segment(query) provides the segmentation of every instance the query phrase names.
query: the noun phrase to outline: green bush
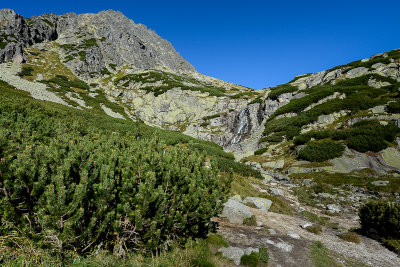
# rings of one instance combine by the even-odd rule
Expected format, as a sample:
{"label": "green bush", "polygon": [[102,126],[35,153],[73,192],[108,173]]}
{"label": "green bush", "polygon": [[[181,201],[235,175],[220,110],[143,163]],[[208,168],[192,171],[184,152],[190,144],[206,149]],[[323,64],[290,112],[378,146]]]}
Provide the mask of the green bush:
{"label": "green bush", "polygon": [[271,100],[276,100],[279,96],[285,93],[290,93],[294,92],[298,90],[298,88],[289,84],[282,84],[284,85],[279,85],[270,89],[271,90],[269,94],[268,93],[268,98],[273,99]]}
{"label": "green bush", "polygon": [[47,81],[44,82],[49,83],[54,83],[60,86],[70,88],[72,87],[77,88],[88,90],[89,90],[90,87],[83,81],[78,79],[70,80],[66,77],[62,75],[56,75],[55,77]]}
{"label": "green bush", "polygon": [[339,157],[343,154],[344,150],[344,146],[342,144],[334,142],[335,141],[322,141],[320,142],[315,142],[307,144],[299,153],[299,157],[306,160],[314,162],[320,162]]}
{"label": "green bush", "polygon": [[280,133],[276,133],[271,135],[261,138],[259,142],[260,143],[268,142],[275,143],[279,143],[283,141],[284,137],[280,135],[278,134]]}
{"label": "green bush", "polygon": [[349,138],[347,143],[349,147],[350,148],[354,149],[360,152],[366,152],[370,151],[374,152],[378,152],[384,149],[388,146],[386,142],[384,140],[377,136],[363,135],[358,135]]}
{"label": "green bush", "polygon": [[362,231],[381,238],[388,239],[400,239],[400,202],[391,202],[377,201],[373,201],[365,204],[361,206],[359,210],[359,214],[361,226]]}
{"label": "green bush", "polygon": [[400,113],[400,102],[392,102],[387,105],[386,110],[389,113]]}
{"label": "green bush", "polygon": [[[205,157],[195,150],[180,146],[171,146],[165,154],[165,143],[156,139],[152,141],[127,134],[119,130],[119,123],[127,123],[116,121],[108,131],[86,125],[91,118],[80,120],[83,113],[50,103],[43,103],[51,107],[56,105],[59,109],[48,108],[45,112],[41,106],[29,103],[37,100],[17,101],[12,97],[0,95],[0,187],[4,189],[0,191],[0,235],[4,236],[17,228],[42,247],[63,251],[87,252],[101,243],[103,248],[111,249],[128,248],[143,250],[152,250],[160,247],[170,240],[184,241],[189,237],[204,236],[209,230],[209,219],[220,211],[231,180],[218,176],[217,169],[213,167],[209,169],[204,167]],[[76,117],[60,117],[67,110]],[[108,123],[106,118],[100,127],[105,127]],[[7,87],[2,87],[2,92],[7,93]],[[15,94],[25,95],[15,90]]]}
{"label": "green bush", "polygon": [[263,100],[259,97],[256,98],[249,103],[249,105],[257,103],[262,104],[263,102]]}
{"label": "green bush", "polygon": [[267,151],[269,149],[266,147],[259,149],[254,152],[254,155],[261,155]]}
{"label": "green bush", "polygon": [[23,77],[28,76],[32,76],[32,73],[34,70],[32,67],[28,66],[29,67],[23,66],[21,71],[18,74],[18,76]]}
{"label": "green bush", "polygon": [[240,264],[245,266],[252,267],[257,267],[261,264],[259,264],[260,260],[260,254],[255,252],[250,253],[252,254],[246,255],[246,254],[241,257]]}

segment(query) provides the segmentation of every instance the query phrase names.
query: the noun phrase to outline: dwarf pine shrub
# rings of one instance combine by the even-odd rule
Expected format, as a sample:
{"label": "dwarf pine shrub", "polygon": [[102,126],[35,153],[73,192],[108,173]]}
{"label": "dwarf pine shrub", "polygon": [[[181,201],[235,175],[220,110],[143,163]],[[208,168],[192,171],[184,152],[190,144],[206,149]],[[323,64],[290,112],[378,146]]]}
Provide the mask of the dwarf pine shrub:
{"label": "dwarf pine shrub", "polygon": [[360,207],[359,214],[361,224],[361,228],[364,232],[371,233],[381,238],[388,239],[400,239],[400,202],[371,201]]}
{"label": "dwarf pine shrub", "polygon": [[299,151],[299,157],[309,161],[316,162],[320,162],[339,157],[343,154],[344,150],[344,146],[342,144],[334,142],[335,141],[327,140],[329,141],[324,141],[308,143],[305,148]]}
{"label": "dwarf pine shrub", "polygon": [[148,251],[163,248],[172,240],[184,242],[187,238],[205,236],[210,228],[209,220],[220,212],[230,186],[230,174],[218,178],[218,170],[212,162],[210,169],[205,167],[205,157],[196,151],[180,145],[170,146],[166,152],[165,143],[157,139],[141,139],[125,134],[105,132],[93,127],[87,127],[77,122],[65,125],[56,119],[57,114],[44,114],[38,107],[28,105],[20,106],[17,111],[12,105],[4,105],[1,101],[0,118],[0,189],[0,235],[5,235],[14,229],[18,229],[42,247],[60,251],[72,250],[80,253],[89,251],[96,246],[118,252],[126,248],[141,251]]}

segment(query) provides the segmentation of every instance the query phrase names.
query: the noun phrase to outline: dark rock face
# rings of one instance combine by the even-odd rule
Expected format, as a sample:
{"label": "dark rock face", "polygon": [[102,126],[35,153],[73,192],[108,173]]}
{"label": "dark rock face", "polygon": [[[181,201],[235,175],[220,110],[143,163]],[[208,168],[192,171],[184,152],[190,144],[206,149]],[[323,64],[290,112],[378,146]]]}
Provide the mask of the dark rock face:
{"label": "dark rock face", "polygon": [[0,12],[0,61],[9,61],[13,60],[18,57],[20,57],[25,60],[22,49],[29,43],[30,37],[29,33],[29,29],[24,18],[16,13],[12,10],[8,9],[2,9]]}
{"label": "dark rock face", "polygon": [[166,68],[178,72],[196,72],[195,68],[180,56],[169,42],[163,39],[154,32],[141,24],[136,24],[119,12],[110,10],[101,12],[97,14],[85,14],[77,15],[73,13],[68,13],[63,15],[47,14],[27,19],[17,14],[12,9],[0,9],[0,61],[11,61],[18,57],[27,60],[22,50],[29,45],[46,41],[53,41],[57,40],[66,56],[75,56],[65,63],[79,75],[88,77],[95,73],[108,70],[110,66],[119,67],[126,63],[137,69]]}

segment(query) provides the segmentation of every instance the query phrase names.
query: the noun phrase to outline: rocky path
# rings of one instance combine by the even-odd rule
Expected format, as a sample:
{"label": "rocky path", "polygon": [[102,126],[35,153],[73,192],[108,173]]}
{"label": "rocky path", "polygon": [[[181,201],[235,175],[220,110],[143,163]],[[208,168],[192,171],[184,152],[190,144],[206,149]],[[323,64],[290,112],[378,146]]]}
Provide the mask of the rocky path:
{"label": "rocky path", "polygon": [[[339,238],[336,231],[328,227],[323,227],[322,233],[318,235],[307,231],[301,226],[309,222],[298,211],[306,210],[312,212],[318,216],[326,216],[317,209],[303,204],[298,201],[297,197],[292,194],[292,189],[293,185],[284,184],[276,180],[270,180],[266,179],[265,184],[253,185],[257,190],[264,193],[269,192],[273,189],[278,191],[281,197],[288,201],[296,212],[292,215],[285,215],[276,213],[261,209],[248,207],[257,220],[257,226],[250,226],[234,223],[225,218],[217,218],[219,225],[218,233],[228,242],[231,247],[237,247],[245,250],[249,248],[266,247],[270,257],[269,266],[313,266],[310,257],[310,243],[317,241],[322,242],[325,247],[334,252],[338,256],[336,260],[346,266],[345,258],[368,266],[390,267],[400,266],[400,257],[387,249],[374,240],[361,236],[361,241],[359,244],[348,242]],[[354,213],[354,216],[332,216],[330,222],[339,224],[341,229],[349,230],[359,227],[358,217]]]}

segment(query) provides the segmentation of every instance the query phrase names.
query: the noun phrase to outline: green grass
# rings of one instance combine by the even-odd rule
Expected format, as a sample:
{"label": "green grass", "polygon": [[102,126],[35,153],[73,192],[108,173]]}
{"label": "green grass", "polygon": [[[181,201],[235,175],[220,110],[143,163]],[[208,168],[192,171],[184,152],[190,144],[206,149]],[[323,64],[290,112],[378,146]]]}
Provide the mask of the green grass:
{"label": "green grass", "polygon": [[50,27],[54,27],[54,24],[47,19],[43,19],[41,20],[50,26]]}
{"label": "green grass", "polygon": [[260,258],[260,254],[255,252],[250,253],[252,254],[246,255],[246,254],[241,257],[240,264],[244,266],[251,267],[257,267],[259,266]]}
{"label": "green grass", "polygon": [[97,41],[95,38],[89,38],[91,39],[86,39],[85,38],[83,47],[85,48],[96,47],[98,46]]}
{"label": "green grass", "polygon": [[3,267],[30,266],[83,266],[134,267],[159,267],[163,266],[168,267],[178,266],[187,267],[212,267],[224,265],[224,260],[219,257],[212,255],[206,240],[189,241],[184,247],[180,247],[173,243],[168,250],[159,251],[156,255],[142,255],[138,253],[126,253],[125,255],[118,257],[109,252],[100,250],[97,254],[78,255],[74,253],[67,254],[62,257],[58,256],[47,250],[36,247],[28,239],[18,236],[0,237],[0,245],[4,241],[11,242],[16,247],[10,247],[0,246],[0,261]]}
{"label": "green grass", "polygon": [[243,224],[249,226],[257,226],[256,218],[253,214],[251,217],[247,218],[246,217],[243,221]]}
{"label": "green grass", "polygon": [[332,256],[330,251],[319,241],[316,241],[311,244],[310,248],[311,258],[312,262],[315,267],[328,267],[326,266],[332,267],[341,266]]}
{"label": "green grass", "polygon": [[206,240],[208,244],[218,248],[223,247],[229,247],[229,245],[220,235],[216,234],[209,234]]}
{"label": "green grass", "polygon": [[4,42],[0,41],[0,49],[3,49],[7,46],[8,42]]}
{"label": "green grass", "polygon": [[78,88],[86,90],[89,90],[90,87],[83,81],[78,79],[70,80],[66,77],[62,75],[56,75],[55,77],[47,81],[45,81],[43,82],[56,84],[62,87],[73,88]]}

